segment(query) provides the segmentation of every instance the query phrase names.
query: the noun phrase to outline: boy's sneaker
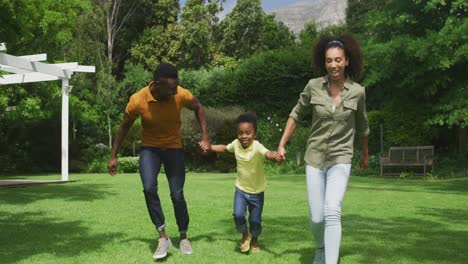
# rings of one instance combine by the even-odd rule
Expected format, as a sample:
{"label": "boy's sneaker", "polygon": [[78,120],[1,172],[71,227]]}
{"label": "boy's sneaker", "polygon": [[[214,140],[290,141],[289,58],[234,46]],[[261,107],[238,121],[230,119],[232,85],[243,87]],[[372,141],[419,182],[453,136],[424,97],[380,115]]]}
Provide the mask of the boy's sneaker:
{"label": "boy's sneaker", "polygon": [[252,254],[259,253],[260,251],[260,247],[258,246],[253,246],[251,245],[250,249],[250,253],[254,253]]}
{"label": "boy's sneaker", "polygon": [[190,241],[187,239],[182,239],[180,242],[180,249],[183,254],[192,254],[193,252],[193,250]]}
{"label": "boy's sneaker", "polygon": [[158,241],[158,245],[156,250],[153,256],[154,259],[161,259],[167,256],[167,252],[172,243],[170,239],[171,238],[159,238]]}
{"label": "boy's sneaker", "polygon": [[316,249],[315,257],[314,260],[313,264],[325,264],[325,252],[324,248],[320,249]]}
{"label": "boy's sneaker", "polygon": [[242,241],[240,246],[240,248],[239,246],[241,252],[244,253],[248,252],[250,249],[250,238],[248,239],[243,242]]}

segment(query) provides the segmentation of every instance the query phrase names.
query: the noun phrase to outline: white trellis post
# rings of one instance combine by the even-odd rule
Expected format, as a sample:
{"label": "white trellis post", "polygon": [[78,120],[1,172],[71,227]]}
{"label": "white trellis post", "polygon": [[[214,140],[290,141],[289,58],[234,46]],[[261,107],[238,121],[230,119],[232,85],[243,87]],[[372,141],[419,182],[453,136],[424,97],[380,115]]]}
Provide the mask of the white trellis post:
{"label": "white trellis post", "polygon": [[[57,64],[50,64],[38,62],[48,59],[46,54],[39,54],[19,57],[2,53],[0,53],[0,71],[14,73],[0,76],[0,85],[24,83],[59,80],[62,80],[62,87],[61,134],[61,181],[68,181],[69,163],[69,93],[72,87],[68,84],[73,72],[95,72],[95,66],[80,66],[77,62]],[[0,45],[0,48],[4,47],[4,45]]]}
{"label": "white trellis post", "polygon": [[68,181],[68,171],[69,142],[69,91],[70,93],[69,84],[69,79],[64,78],[66,79],[62,79],[62,104],[61,125],[61,155],[61,176],[62,174],[61,181]]}

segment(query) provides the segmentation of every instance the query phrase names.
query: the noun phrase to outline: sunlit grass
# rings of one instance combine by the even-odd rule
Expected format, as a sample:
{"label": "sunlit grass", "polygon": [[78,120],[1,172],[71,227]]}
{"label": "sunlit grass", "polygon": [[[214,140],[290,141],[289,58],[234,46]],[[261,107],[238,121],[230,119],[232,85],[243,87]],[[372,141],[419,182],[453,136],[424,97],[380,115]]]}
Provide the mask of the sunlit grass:
{"label": "sunlit grass", "polygon": [[[22,188],[0,188],[0,263],[153,263],[152,254],[156,246],[156,233],[147,212],[138,174],[123,174],[113,178],[104,174],[76,174],[69,177],[77,182],[58,185],[45,185]],[[343,206],[343,237],[341,249],[341,263],[468,263],[468,225],[468,178],[440,181],[407,180],[352,177]],[[314,243],[309,227],[304,175],[274,175],[269,178],[263,215],[263,233],[260,239],[262,250],[259,254],[251,255],[240,254],[237,249],[240,235],[236,233],[231,215],[233,200],[235,174],[188,174],[185,191],[190,214],[189,234],[194,248],[194,255],[182,255],[178,248],[178,236],[166,179],[162,173],[159,188],[169,233],[174,243],[165,262],[170,263],[311,263],[314,255]],[[14,178],[59,179],[59,175],[26,176]]]}

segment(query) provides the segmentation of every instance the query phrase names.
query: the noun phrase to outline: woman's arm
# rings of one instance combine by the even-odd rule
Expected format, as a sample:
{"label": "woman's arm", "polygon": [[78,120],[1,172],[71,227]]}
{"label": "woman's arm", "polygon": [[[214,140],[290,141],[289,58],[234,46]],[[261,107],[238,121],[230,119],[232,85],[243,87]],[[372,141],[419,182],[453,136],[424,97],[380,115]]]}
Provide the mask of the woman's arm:
{"label": "woman's arm", "polygon": [[285,129],[279,144],[277,153],[276,158],[277,161],[285,161],[286,159],[286,155],[285,157],[286,152],[285,147],[290,138],[294,132],[296,128],[297,124],[295,119],[289,117],[286,124]]}

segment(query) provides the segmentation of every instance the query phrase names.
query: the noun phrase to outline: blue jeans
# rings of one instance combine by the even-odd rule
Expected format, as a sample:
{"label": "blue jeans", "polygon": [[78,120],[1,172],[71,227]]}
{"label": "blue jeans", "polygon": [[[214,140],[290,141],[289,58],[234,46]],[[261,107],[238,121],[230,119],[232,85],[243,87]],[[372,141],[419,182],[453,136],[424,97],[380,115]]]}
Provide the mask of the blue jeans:
{"label": "blue jeans", "polygon": [[189,217],[186,202],[184,196],[183,189],[185,181],[185,176],[184,153],[182,149],[158,148],[154,147],[142,147],[140,153],[139,164],[140,174],[143,186],[143,190],[149,215],[158,232],[164,230],[165,226],[165,219],[158,194],[158,183],[157,179],[162,162],[164,165],[167,179],[169,184],[170,194],[179,231],[179,232],[184,233],[188,231]]}
{"label": "blue jeans", "polygon": [[309,165],[306,166],[306,183],[309,206],[311,228],[318,248],[325,247],[325,263],[337,263],[339,255],[339,250],[341,238],[341,206],[346,190],[350,174],[351,164],[338,164],[331,167],[323,168],[315,168]]}
{"label": "blue jeans", "polygon": [[233,215],[236,228],[241,234],[247,231],[246,212],[248,207],[249,213],[249,217],[250,233],[253,237],[257,237],[262,233],[261,216],[262,212],[264,203],[264,192],[256,194],[251,194],[244,192],[237,187],[235,191],[234,202],[234,206]]}

